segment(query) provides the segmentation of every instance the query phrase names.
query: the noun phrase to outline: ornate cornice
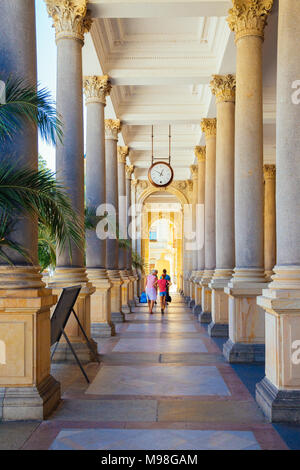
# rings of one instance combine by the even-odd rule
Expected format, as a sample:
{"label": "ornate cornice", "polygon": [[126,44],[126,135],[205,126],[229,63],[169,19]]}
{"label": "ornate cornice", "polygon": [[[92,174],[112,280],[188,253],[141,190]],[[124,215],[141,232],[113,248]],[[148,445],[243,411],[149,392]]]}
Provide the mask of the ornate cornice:
{"label": "ornate cornice", "polygon": [[107,74],[103,76],[85,76],[83,80],[83,85],[84,91],[86,98],[86,103],[99,102],[106,105],[106,97],[110,92],[112,87]]}
{"label": "ornate cornice", "polygon": [[199,163],[200,162],[205,161],[206,157],[206,146],[196,146],[195,149],[195,155]]}
{"label": "ornate cornice", "polygon": [[128,146],[118,146],[117,148],[118,158],[118,162],[121,163],[126,163],[126,157],[128,156],[129,150]]}
{"label": "ornate cornice", "polygon": [[265,164],[263,168],[264,172],[264,179],[275,179],[276,175],[276,166],[273,164]]}
{"label": "ornate cornice", "polygon": [[229,11],[229,16],[226,18],[230,28],[236,35],[235,37],[236,41],[242,37],[251,35],[258,36],[262,38],[264,37],[264,29],[267,23],[267,18],[273,6],[273,0],[232,0],[234,6]]}
{"label": "ornate cornice", "polygon": [[210,85],[212,92],[216,97],[216,103],[225,102],[235,102],[235,98],[236,80],[235,76],[231,74],[225,75],[213,75],[211,80]]}
{"label": "ornate cornice", "polygon": [[53,20],[53,26],[56,31],[56,41],[63,38],[71,38],[79,40],[83,42],[84,40],[84,34],[90,30],[92,24],[92,20],[89,16],[87,9],[87,0],[45,0],[49,16],[51,16]]}
{"label": "ornate cornice", "polygon": [[190,168],[191,174],[193,179],[197,177],[198,173],[198,165],[191,165]]}
{"label": "ornate cornice", "polygon": [[210,137],[215,137],[216,135],[216,118],[203,118],[201,122],[201,128],[202,130],[205,134],[206,139]]}
{"label": "ornate cornice", "polygon": [[126,165],[125,168],[126,173],[126,177],[127,179],[131,179],[131,177],[134,171],[134,166],[132,165]]}
{"label": "ornate cornice", "polygon": [[120,132],[121,128],[121,123],[119,119],[105,119],[105,138],[107,139],[111,139],[118,140],[118,133]]}

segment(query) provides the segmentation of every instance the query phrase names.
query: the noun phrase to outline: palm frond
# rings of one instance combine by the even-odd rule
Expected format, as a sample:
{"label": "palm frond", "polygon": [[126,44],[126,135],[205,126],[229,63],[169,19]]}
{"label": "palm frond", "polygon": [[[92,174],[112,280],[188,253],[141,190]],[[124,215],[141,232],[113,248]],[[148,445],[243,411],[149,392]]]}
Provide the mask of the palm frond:
{"label": "palm frond", "polygon": [[61,183],[55,179],[54,173],[47,169],[38,171],[27,168],[21,168],[16,164],[11,163],[9,160],[0,162],[0,210],[2,209],[9,214],[16,216],[16,212],[28,213],[38,217],[41,222],[48,228],[52,236],[56,238],[60,250],[68,243],[70,257],[72,249],[72,241],[79,248],[83,248],[84,232],[83,222],[76,212],[73,210],[70,199]]}
{"label": "palm frond", "polygon": [[8,255],[6,251],[9,249],[16,252],[22,256],[30,262],[31,262],[30,256],[26,250],[18,243],[10,239],[12,233],[13,233],[15,224],[6,212],[2,211],[0,214],[0,258],[6,263],[13,265],[13,262]]}
{"label": "palm frond", "polygon": [[45,88],[37,90],[35,85],[21,78],[17,78],[10,76],[6,82],[6,104],[0,104],[0,143],[8,139],[12,140],[15,134],[20,132],[25,122],[29,122],[38,128],[41,136],[46,142],[55,144],[57,137],[61,142],[63,135],[61,118],[57,115],[55,104],[51,97],[50,92]]}
{"label": "palm frond", "polygon": [[133,251],[132,254],[132,264],[134,267],[134,268],[138,269],[143,272],[149,267],[147,263],[145,261],[143,257],[139,255],[136,251]]}
{"label": "palm frond", "polygon": [[39,264],[41,268],[41,272],[42,272],[49,267],[55,268],[56,264],[56,241],[48,228],[44,226],[41,222],[39,222],[38,233],[38,256]]}

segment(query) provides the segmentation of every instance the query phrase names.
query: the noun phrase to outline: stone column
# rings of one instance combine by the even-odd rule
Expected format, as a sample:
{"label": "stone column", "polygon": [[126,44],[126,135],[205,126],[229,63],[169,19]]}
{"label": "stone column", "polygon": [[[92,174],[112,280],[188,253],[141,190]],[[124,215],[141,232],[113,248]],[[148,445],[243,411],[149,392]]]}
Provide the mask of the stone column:
{"label": "stone column", "polygon": [[[105,159],[104,109],[106,104],[106,96],[110,93],[111,87],[108,76],[92,76],[84,78],[84,88],[86,99],[87,114],[86,135],[86,206],[93,210],[97,210],[98,206],[105,204],[106,200]],[[110,292],[111,284],[108,278],[106,267],[106,239],[100,239],[97,235],[96,230],[86,230],[86,259],[88,276],[96,290],[91,299],[91,325],[93,337],[105,337],[114,335],[114,325],[111,321],[110,302]]]}
{"label": "stone column", "polygon": [[[191,173],[193,186],[192,199],[192,230],[197,236],[196,231],[197,227],[196,226],[196,216],[198,193],[198,165],[191,165],[190,169]],[[190,295],[189,307],[192,308],[195,306],[195,279],[197,268],[197,256],[196,245],[197,241],[195,238],[195,248],[190,252],[191,258],[191,269],[192,269],[189,280]]]}
{"label": "stone column", "polygon": [[216,261],[215,232],[215,176],[216,154],[216,118],[204,118],[201,124],[202,130],[205,134],[206,146],[205,188],[205,269],[201,280],[202,292],[202,298],[201,303],[202,307],[202,311],[199,315],[199,321],[202,323],[211,323],[211,291],[209,284],[212,278],[214,272]]}
{"label": "stone column", "polygon": [[106,202],[109,206],[111,210],[111,214],[109,214],[110,236],[106,241],[106,251],[107,273],[112,284],[111,293],[111,318],[113,322],[124,322],[125,316],[122,310],[122,287],[123,282],[120,275],[119,264],[119,243],[117,237],[117,228],[119,220],[119,204],[118,181],[118,156],[117,148],[118,134],[122,128],[119,120],[105,119],[105,142],[106,164]]}
{"label": "stone column", "polygon": [[293,422],[300,420],[300,376],[299,357],[300,335],[300,244],[299,240],[300,226],[300,162],[299,158],[300,146],[300,131],[299,127],[300,113],[298,80],[300,76],[299,43],[300,39],[300,3],[296,0],[279,0],[278,46],[277,67],[277,92],[276,173],[276,211],[277,263],[274,269],[275,274],[272,281],[257,300],[258,304],[265,310],[266,332],[266,349],[265,378],[256,386],[256,400],[270,421]]}
{"label": "stone column", "polygon": [[229,14],[228,21],[230,28],[234,31],[237,49],[236,90],[235,149],[235,240],[236,265],[233,277],[225,291],[229,296],[229,340],[224,344],[223,353],[229,362],[260,362],[264,360],[264,312],[256,303],[256,298],[265,286],[263,232],[263,146],[262,81],[262,49],[264,28],[267,16],[272,6],[272,0],[252,0],[246,3],[239,0],[235,0]]}
{"label": "stone column", "polygon": [[[67,3],[56,0],[45,0],[49,16],[53,17],[53,24],[56,31],[57,57],[57,109],[62,118],[64,125],[64,137],[63,142],[57,142],[56,149],[56,169],[58,177],[67,189],[72,202],[72,206],[76,211],[80,220],[84,223],[84,162],[83,133],[82,50],[84,42],[84,35],[91,28],[91,20],[87,15],[86,0],[71,0]],[[57,251],[57,266],[53,277],[48,284],[56,294],[60,294],[63,287],[81,285],[81,290],[75,308],[77,314],[89,339],[90,337],[90,298],[95,289],[89,281],[87,276],[84,259],[84,244],[80,247],[72,245],[72,257],[70,257],[69,246]],[[76,322],[70,319],[67,326],[67,334],[82,362],[88,362],[92,357],[85,343],[85,339]],[[60,341],[54,357],[54,361],[74,361],[73,355],[66,342]],[[93,342],[95,350],[98,346]]]}
{"label": "stone column", "polygon": [[[138,253],[137,244],[138,246],[137,239],[137,219],[136,215],[137,193],[137,186],[138,180],[134,179],[131,180],[132,198],[132,225],[133,235],[134,237],[132,242],[133,250],[137,253]],[[134,288],[134,297],[136,306],[139,302],[139,294],[140,296],[139,287],[139,274],[138,270],[134,267],[133,271],[135,279]]]}
{"label": "stone column", "polygon": [[212,290],[212,321],[209,326],[208,331],[211,336],[228,336],[228,295],[223,291],[232,277],[235,261],[234,228],[234,141],[235,119],[235,92],[236,82],[234,76],[229,74],[224,76],[214,75],[211,84],[212,93],[216,96],[217,110],[217,131],[216,154],[216,268],[210,286]]}
{"label": "stone column", "polygon": [[[1,405],[0,420],[41,420],[48,416],[58,405],[60,398],[60,385],[50,374],[50,308],[55,304],[57,299],[50,289],[46,289],[39,271],[37,256],[37,219],[30,217],[20,217],[16,222],[13,236],[27,251],[33,264],[14,252],[7,252],[14,265],[4,264],[2,258],[0,268],[0,401]],[[26,79],[32,84],[36,85],[36,47],[35,4],[34,0],[2,0],[0,4],[0,32],[1,46],[0,51],[1,79],[6,80],[10,75]],[[15,136],[12,141],[1,143],[0,162],[16,159],[25,167],[38,169],[37,131],[33,126],[24,123],[22,131]]]}
{"label": "stone column", "polygon": [[127,207],[126,184],[125,168],[126,164],[126,158],[129,153],[129,148],[126,146],[117,146],[118,158],[118,182],[119,204],[119,235],[120,239],[119,252],[119,266],[121,278],[123,282],[122,285],[122,312],[126,313],[130,313],[129,296],[129,286],[130,282],[129,275],[127,271],[127,252],[128,248],[127,245],[128,241],[127,232]]}
{"label": "stone column", "polygon": [[275,165],[264,165],[264,259],[265,275],[268,282],[271,282],[271,276],[274,274],[273,269],[276,263],[276,211],[275,188],[275,183],[276,169]]}
{"label": "stone column", "polygon": [[193,311],[197,316],[201,311],[201,300],[202,292],[201,279],[203,275],[205,266],[205,259],[204,236],[204,218],[205,196],[205,170],[206,150],[206,146],[195,146],[195,155],[197,159],[198,163],[198,198],[197,196],[198,209],[197,213],[200,218],[197,225],[197,230],[202,232],[197,234],[198,238],[197,243],[198,243],[197,258],[197,270],[195,274],[195,305]]}
{"label": "stone column", "polygon": [[128,302],[131,310],[133,309],[135,304],[134,295],[134,285],[136,281],[136,277],[132,267],[132,238],[129,232],[129,228],[131,224],[132,218],[132,213],[131,215],[132,207],[132,196],[131,179],[134,169],[134,165],[125,165],[126,181],[126,186],[127,208],[127,233],[129,246],[127,252],[127,265],[126,267],[129,279],[130,279],[128,296],[129,298]]}

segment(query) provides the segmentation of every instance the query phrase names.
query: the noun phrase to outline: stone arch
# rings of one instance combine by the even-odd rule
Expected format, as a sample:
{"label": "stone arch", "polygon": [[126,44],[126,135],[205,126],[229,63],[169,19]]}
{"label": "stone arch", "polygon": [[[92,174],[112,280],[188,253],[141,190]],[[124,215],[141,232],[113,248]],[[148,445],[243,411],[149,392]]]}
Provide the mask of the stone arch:
{"label": "stone arch", "polygon": [[[182,208],[185,204],[189,204],[189,202],[186,196],[183,192],[176,188],[171,185],[172,186],[168,186],[165,190],[166,194],[171,194],[177,197],[182,206]],[[144,204],[144,203],[149,196],[154,193],[163,190],[153,186],[149,186],[151,187],[148,187],[144,190],[141,193],[138,197],[137,203],[140,204]]]}

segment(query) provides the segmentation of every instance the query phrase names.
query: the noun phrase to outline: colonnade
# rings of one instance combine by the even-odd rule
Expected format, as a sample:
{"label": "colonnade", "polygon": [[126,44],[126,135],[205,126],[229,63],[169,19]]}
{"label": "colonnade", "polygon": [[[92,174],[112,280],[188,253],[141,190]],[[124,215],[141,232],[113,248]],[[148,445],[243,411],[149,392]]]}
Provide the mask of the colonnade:
{"label": "colonnade", "polygon": [[[300,419],[300,379],[299,366],[300,312],[299,267],[300,263],[299,172],[300,133],[297,126],[300,116],[300,108],[292,97],[295,80],[300,76],[299,61],[289,61],[289,51],[294,50],[300,37],[300,28],[296,18],[300,17],[300,4],[295,0],[279,1],[277,84],[277,110],[276,165],[263,163],[263,120],[262,47],[267,19],[273,5],[272,1],[235,1],[227,19],[229,26],[235,34],[237,58],[236,74],[214,75],[211,81],[211,91],[215,95],[217,111],[215,131],[211,132],[214,118],[201,120],[206,142],[205,179],[201,185],[205,190],[205,206],[204,225],[205,229],[204,258],[199,254],[197,267],[190,277],[190,284],[198,284],[198,289],[190,288],[184,292],[200,322],[207,323],[210,336],[224,336],[223,354],[230,363],[265,363],[266,376],[256,387],[256,401],[271,421],[295,421]],[[196,158],[205,153],[203,147],[195,147]],[[199,192],[197,204],[203,205],[203,197]]]}
{"label": "colonnade", "polygon": [[[229,26],[235,35],[237,56],[236,75],[212,76],[211,89],[217,101],[217,117],[203,119],[201,124],[207,146],[195,148],[197,163],[193,168],[193,206],[204,205],[204,243],[199,243],[196,257],[184,254],[185,272],[184,293],[200,322],[208,323],[211,336],[228,336],[223,352],[228,361],[249,363],[266,362],[266,377],[256,386],[257,402],[272,421],[292,421],[300,419],[300,380],[298,352],[300,341],[300,213],[299,209],[300,177],[300,132],[299,128],[300,108],[291,98],[294,82],[300,75],[300,60],[289,60],[290,50],[297,52],[300,36],[300,6],[298,0],[279,0],[277,98],[276,172],[274,165],[263,165],[263,132],[262,47],[266,23],[273,4],[272,0],[234,0],[228,19]],[[72,246],[72,258],[66,248],[58,251],[56,272],[46,288],[42,281],[37,264],[37,221],[19,218],[16,233],[31,256],[33,265],[17,254],[14,266],[0,264],[0,307],[1,333],[5,346],[5,363],[0,366],[0,392],[3,419],[42,419],[56,407],[60,398],[60,386],[50,374],[50,309],[54,306],[63,287],[81,284],[81,293],[76,305],[76,311],[90,339],[114,334],[114,323],[124,321],[124,311],[130,312],[138,295],[136,271],[132,270],[131,243],[125,251],[116,236],[103,240],[94,231],[86,230],[86,264],[83,247]],[[56,162],[59,178],[67,188],[74,208],[82,222],[84,218],[83,88],[87,106],[86,201],[90,210],[105,203],[114,207],[115,216],[106,220],[110,233],[127,238],[122,230],[129,222],[132,166],[126,166],[129,148],[117,146],[122,123],[117,119],[107,119],[105,115],[106,98],[111,90],[109,76],[82,77],[82,45],[92,23],[88,15],[85,0],[62,2],[54,0],[44,0],[56,31],[57,55],[57,107],[64,120],[64,141],[57,143]],[[34,0],[1,0],[0,17],[7,19],[2,23],[0,60],[5,75],[18,72],[36,82],[36,61]],[[29,128],[4,151],[23,155],[25,165],[37,169],[37,137],[35,131]],[[70,338],[82,361],[90,360],[81,333],[71,321],[67,326]],[[67,346],[62,341],[56,354],[59,360],[71,361]]]}

